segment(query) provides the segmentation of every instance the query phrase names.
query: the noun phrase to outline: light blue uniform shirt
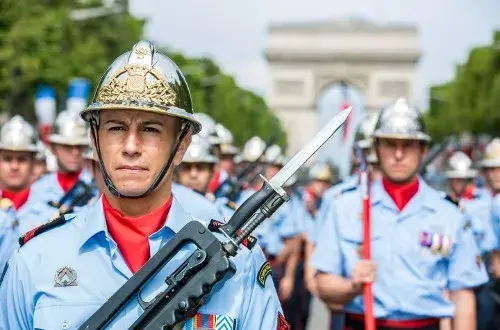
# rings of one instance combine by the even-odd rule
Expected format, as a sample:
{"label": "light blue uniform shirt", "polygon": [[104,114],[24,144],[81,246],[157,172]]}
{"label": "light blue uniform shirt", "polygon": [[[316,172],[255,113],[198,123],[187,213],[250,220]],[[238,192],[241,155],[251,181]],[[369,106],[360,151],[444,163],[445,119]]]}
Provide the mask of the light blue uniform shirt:
{"label": "light blue uniform shirt", "polygon": [[498,238],[494,226],[492,216],[492,209],[493,199],[490,192],[486,190],[481,190],[481,192],[475,196],[475,198],[471,200],[461,200],[460,203],[467,217],[467,221],[470,221],[470,223],[480,249],[482,253],[488,253],[495,249],[498,245]]}
{"label": "light blue uniform shirt", "polygon": [[491,210],[492,225],[497,239],[497,243],[496,250],[500,250],[500,194],[498,194],[493,198],[492,203],[492,212]]}
{"label": "light blue uniform shirt", "polygon": [[268,254],[275,256],[279,255],[285,246],[285,239],[292,238],[300,233],[297,217],[301,216],[295,212],[298,197],[296,194],[292,194],[289,201],[277,210],[270,218],[265,220],[256,230],[256,236],[260,245],[265,249]]}
{"label": "light blue uniform shirt", "polygon": [[355,188],[359,184],[359,179],[357,174],[353,174],[345,179],[343,182],[338,183],[326,190],[322,197],[322,201],[319,209],[315,217],[315,226],[309,231],[308,235],[308,239],[314,244],[316,243],[318,236],[321,231],[321,227],[323,222],[328,215],[329,210],[329,206],[333,200],[339,196],[345,189]]}
{"label": "light blue uniform shirt", "polygon": [[[465,229],[463,215],[454,204],[443,199],[442,195],[421,180],[418,192],[400,213],[379,179],[371,185],[371,239],[372,259],[377,265],[377,277],[373,285],[374,303],[374,313],[377,318],[396,319],[412,319],[428,317],[452,317],[454,312],[453,305],[445,296],[445,289],[452,291],[476,287],[489,280],[471,229]],[[362,244],[361,195],[359,189],[352,189],[333,200],[329,208],[328,217],[323,223],[315,251],[312,258],[312,266],[319,271],[349,278],[355,266],[360,260],[360,249]],[[344,307],[348,312],[362,314],[364,310],[362,296],[358,296]],[[431,252],[434,246],[436,253]]]}
{"label": "light blue uniform shirt", "polygon": [[[0,285],[0,329],[76,329],[119,289],[132,275],[117,246],[107,230],[101,200],[93,206],[86,208],[87,212],[81,212],[68,218],[65,224],[41,234],[28,242],[13,254],[3,281]],[[282,312],[270,275],[266,277],[262,287],[257,280],[260,267],[266,262],[265,258],[258,246],[251,250],[242,247],[239,254],[232,259],[237,269],[236,273],[222,285],[216,287],[210,297],[198,311],[203,314],[218,315],[217,319],[232,326],[223,329],[277,329],[278,313]],[[174,198],[167,220],[162,228],[148,238],[152,256],[165,244],[188,222],[193,219],[183,210],[178,200]],[[191,246],[185,246],[151,281],[142,294],[143,300],[148,301],[164,287],[166,278],[192,251]],[[110,325],[109,329],[126,329],[141,315],[142,309],[135,298],[130,301]],[[75,286],[55,286],[56,272],[65,267],[70,267],[76,276]],[[188,321],[182,329],[192,329],[192,321]]]}
{"label": "light blue uniform shirt", "polygon": [[[40,179],[33,183],[31,188],[35,197],[29,211],[21,217],[20,225],[18,230],[21,236],[28,231],[49,221],[59,214],[57,209],[47,203],[52,202],[59,202],[60,200],[65,194],[57,179],[57,174],[56,172],[44,175]],[[92,183],[92,175],[87,171],[83,169],[78,179],[89,185]]]}
{"label": "light blue uniform shirt", "polygon": [[6,210],[0,210],[0,274],[10,256],[18,246],[18,238],[33,226],[32,221],[29,220],[29,216],[35,207],[39,198],[39,194],[42,193],[39,187],[31,187],[27,201],[25,203],[20,209],[16,211],[13,205]]}

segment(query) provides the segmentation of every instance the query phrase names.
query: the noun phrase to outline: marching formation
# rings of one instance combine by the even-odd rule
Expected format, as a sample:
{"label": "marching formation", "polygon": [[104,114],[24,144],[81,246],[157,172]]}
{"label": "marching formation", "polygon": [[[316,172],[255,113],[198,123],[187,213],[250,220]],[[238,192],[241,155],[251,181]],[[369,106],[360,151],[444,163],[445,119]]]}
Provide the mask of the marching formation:
{"label": "marching formation", "polygon": [[[110,64],[89,105],[73,106],[59,114],[50,135],[40,138],[35,128],[17,114],[0,127],[0,329],[154,329],[159,323],[167,329],[307,329],[313,297],[321,299],[331,312],[331,329],[499,329],[500,322],[500,139],[491,139],[477,163],[472,161],[470,152],[458,149],[434,152],[419,110],[402,97],[386,107],[367,125],[360,126],[353,145],[351,175],[340,181],[332,165],[318,161],[302,171],[296,171],[341,125],[350,112],[337,115],[313,141],[290,159],[272,137],[268,142],[255,135],[240,149],[234,145],[232,132],[206,114],[194,112],[188,85],[178,66],[148,42],[140,41]],[[447,164],[441,173],[426,171],[439,155]],[[445,190],[436,189],[437,177],[445,177]]]}

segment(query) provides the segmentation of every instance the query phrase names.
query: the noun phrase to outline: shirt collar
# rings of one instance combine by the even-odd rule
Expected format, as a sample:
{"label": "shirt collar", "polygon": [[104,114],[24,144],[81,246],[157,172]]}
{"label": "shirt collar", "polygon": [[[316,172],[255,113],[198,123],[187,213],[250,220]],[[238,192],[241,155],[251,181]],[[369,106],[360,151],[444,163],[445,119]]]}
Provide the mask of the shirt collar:
{"label": "shirt collar", "polygon": [[[415,195],[406,206],[401,213],[405,213],[412,212],[422,207],[435,211],[439,208],[439,202],[442,198],[419,176],[418,178],[419,182],[419,189]],[[394,202],[384,188],[380,178],[372,183],[371,188],[371,205],[381,204],[394,210],[395,211],[399,212]]]}
{"label": "shirt collar", "polygon": [[[80,248],[90,241],[96,236],[103,233],[108,237],[110,237],[106,224],[102,201],[102,197],[100,197],[98,201],[92,206],[90,206],[88,211],[85,216],[84,224],[82,230],[80,238]],[[174,196],[167,220],[159,231],[163,231],[166,227],[175,233],[180,231],[188,222],[192,220],[188,213],[184,210],[179,202]]]}

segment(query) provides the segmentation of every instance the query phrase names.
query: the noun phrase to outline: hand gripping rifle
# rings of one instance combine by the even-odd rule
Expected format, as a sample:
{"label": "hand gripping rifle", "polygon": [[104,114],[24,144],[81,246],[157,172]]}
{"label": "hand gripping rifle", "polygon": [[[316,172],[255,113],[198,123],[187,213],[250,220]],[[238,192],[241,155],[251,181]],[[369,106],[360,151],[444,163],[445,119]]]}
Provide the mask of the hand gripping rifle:
{"label": "hand gripping rifle", "polygon": [[[210,230],[205,225],[195,220],[188,223],[168,242],[99,309],[79,329],[89,330],[103,329],[132,298],[137,299],[144,312],[129,329],[153,330],[174,328],[176,325],[194,316],[201,305],[210,293],[214,285],[237,272],[231,259],[238,253],[239,246],[266,218],[270,217],[289,198],[281,187],[341,127],[351,110],[350,108],[338,114],[321,130],[311,142],[301,150],[270,181],[265,181],[263,187],[242,204],[226,224]],[[150,279],[185,245],[190,243],[197,246],[193,253],[165,281],[168,287],[149,302],[141,300],[141,290]],[[224,243],[217,238],[211,230],[217,231],[225,237]]]}
{"label": "hand gripping rifle", "polygon": [[58,214],[55,216],[59,216],[71,212],[75,207],[84,206],[90,201],[94,195],[94,191],[93,187],[80,180],[78,180],[68,192],[57,202],[50,201],[48,204],[53,207],[58,209]]}
{"label": "hand gripping rifle", "polygon": [[229,177],[222,182],[213,194],[216,198],[225,197],[230,201],[233,202],[237,199],[239,194],[243,188],[246,183],[251,183],[248,178],[256,169],[259,165],[259,161],[265,154],[269,147],[275,143],[278,138],[278,134],[274,134],[266,143],[265,148],[256,160],[238,172],[235,177]]}

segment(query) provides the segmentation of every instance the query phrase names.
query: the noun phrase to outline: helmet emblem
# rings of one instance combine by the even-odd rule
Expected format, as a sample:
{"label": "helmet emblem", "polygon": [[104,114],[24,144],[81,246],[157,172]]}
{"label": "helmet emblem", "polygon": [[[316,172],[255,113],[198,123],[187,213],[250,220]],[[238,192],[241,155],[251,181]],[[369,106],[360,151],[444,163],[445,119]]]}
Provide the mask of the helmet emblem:
{"label": "helmet emblem", "polygon": [[153,103],[164,107],[175,106],[176,94],[160,73],[148,66],[131,64],[126,66],[121,70],[119,70],[99,92],[97,99],[101,102],[114,104],[133,103]]}

